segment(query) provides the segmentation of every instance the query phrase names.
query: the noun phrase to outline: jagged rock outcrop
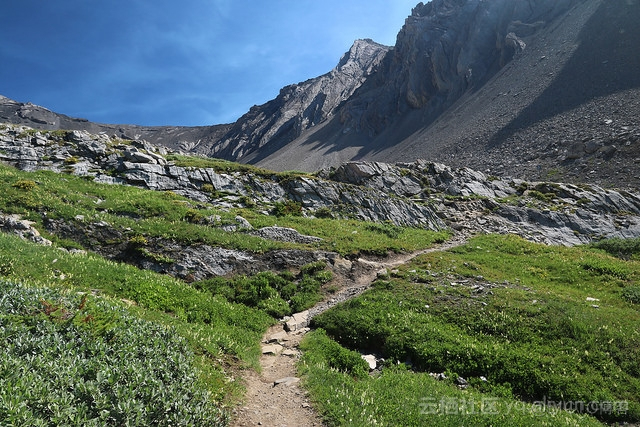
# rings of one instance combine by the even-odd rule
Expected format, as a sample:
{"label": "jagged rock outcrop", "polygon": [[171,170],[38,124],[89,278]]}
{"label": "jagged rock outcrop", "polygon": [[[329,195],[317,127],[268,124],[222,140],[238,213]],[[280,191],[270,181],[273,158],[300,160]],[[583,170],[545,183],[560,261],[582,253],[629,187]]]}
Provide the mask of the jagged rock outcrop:
{"label": "jagged rock outcrop", "polygon": [[535,34],[536,30],[568,10],[578,0],[434,0],[426,4],[420,3],[412,11],[398,35],[395,48],[388,56],[379,74],[364,86],[356,98],[347,102],[341,113],[345,121],[345,128],[369,130],[376,134],[382,132],[394,118],[411,110],[421,109],[423,118],[431,122],[466,91],[478,88],[492,76],[527,45],[522,39]]}
{"label": "jagged rock outcrop", "polygon": [[[191,168],[179,167],[167,162],[161,153],[166,151],[144,142],[114,140],[102,135],[94,135],[81,131],[75,131],[60,133],[40,132],[21,127],[5,126],[0,132],[0,159],[24,170],[46,169],[93,177],[96,182],[135,185],[154,190],[171,191],[196,200],[216,203],[223,207],[243,203],[239,200],[248,198],[254,203],[268,211],[281,203],[289,202],[298,203],[303,211],[310,215],[323,212],[340,217],[354,217],[362,220],[388,222],[401,225],[441,229],[445,225],[431,208],[414,203],[385,191],[320,179],[311,175],[303,175],[285,179],[269,173],[263,174],[234,172],[230,173],[221,173],[211,168]],[[227,197],[218,197],[223,192]]]}
{"label": "jagged rock outcrop", "polygon": [[208,155],[235,160],[259,159],[276,150],[300,136],[304,131],[319,124],[332,117],[338,107],[350,98],[369,76],[374,74],[389,48],[367,39],[355,41],[352,47],[341,59],[338,65],[328,73],[316,78],[284,87],[276,98],[260,106],[253,106],[249,112],[242,116],[220,140],[212,143]]}
{"label": "jagged rock outcrop", "polygon": [[[571,9],[554,19],[543,17],[530,36],[526,31],[517,33],[526,43],[526,48],[492,78],[476,90],[466,91],[456,104],[442,113],[432,125],[424,126],[395,146],[377,147],[370,159],[388,162],[412,161],[416,158],[427,158],[457,167],[468,166],[500,176],[513,176],[530,180],[556,179],[566,182],[588,182],[600,185],[627,188],[639,188],[640,182],[637,166],[640,156],[640,50],[635,40],[640,39],[640,2],[621,0],[585,0],[572,3]],[[546,2],[532,2],[531,10]]]}
{"label": "jagged rock outcrop", "polygon": [[[251,205],[255,209],[267,213],[288,204],[298,207],[303,215],[351,218],[407,226],[440,229],[448,227],[466,234],[483,233],[513,233],[538,242],[569,245],[585,243],[607,237],[640,237],[640,196],[632,192],[611,190],[595,186],[504,179],[467,168],[456,169],[442,164],[420,160],[409,163],[350,162],[312,175],[279,175],[265,171],[247,172],[220,172],[210,168],[179,167],[167,161],[161,153],[165,151],[143,142],[125,142],[83,132],[51,133],[33,131],[23,127],[4,126],[0,131],[0,159],[26,170],[47,169],[91,176],[98,182],[135,185],[154,190],[173,191],[193,199],[226,207]],[[232,231],[247,232],[264,238],[314,244],[317,238],[301,235],[294,230],[272,227],[256,231],[241,217],[232,224],[222,224],[218,219],[212,218],[206,223]],[[210,272],[224,272],[243,264],[247,255],[232,253],[216,254],[217,258],[207,261]],[[81,226],[84,236],[99,232],[103,225]],[[269,260],[270,264],[294,262],[284,253]],[[199,248],[212,254],[216,252],[210,248]],[[64,225],[57,224],[55,228],[64,232]],[[180,255],[172,252],[169,257],[179,259]],[[192,270],[187,264],[180,272]]]}
{"label": "jagged rock outcrop", "polygon": [[394,165],[371,162],[354,162],[345,164],[326,174],[328,178],[372,188],[393,188],[396,194],[428,202],[449,226],[459,231],[469,233],[512,233],[540,243],[570,245],[583,244],[606,237],[630,238],[640,236],[640,198],[638,194],[625,191],[616,191],[595,186],[526,181],[515,179],[499,179],[468,168],[456,169],[433,162],[417,161],[412,163],[401,163]]}
{"label": "jagged rock outcrop", "polygon": [[125,139],[146,140],[153,144],[166,146],[172,149],[188,152],[201,153],[208,152],[209,148],[206,141],[218,141],[228,130],[231,125],[223,124],[191,127],[181,126],[142,126],[123,124],[104,124],[91,122],[85,119],[71,117],[51,111],[47,108],[30,103],[21,103],[0,95],[0,123],[8,123],[27,126],[31,128],[50,131],[59,130],[70,130],[85,131],[95,134],[103,134],[107,136]]}

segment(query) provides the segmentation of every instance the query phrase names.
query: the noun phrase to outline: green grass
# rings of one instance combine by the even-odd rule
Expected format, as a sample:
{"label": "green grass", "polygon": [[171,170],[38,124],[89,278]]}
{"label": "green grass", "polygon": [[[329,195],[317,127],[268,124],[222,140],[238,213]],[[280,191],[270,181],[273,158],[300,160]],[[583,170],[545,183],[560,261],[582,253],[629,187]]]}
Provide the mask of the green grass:
{"label": "green grass", "polygon": [[177,166],[183,167],[204,168],[210,168],[219,173],[249,173],[268,178],[274,178],[278,180],[289,179],[300,176],[312,176],[311,174],[299,171],[293,171],[277,172],[246,164],[238,163],[216,158],[206,157],[192,156],[173,154],[168,154],[165,159],[172,162]]}
{"label": "green grass", "polygon": [[[72,254],[53,247],[45,247],[26,242],[15,236],[0,234],[0,275],[13,283],[26,283],[30,287],[58,289],[62,293],[71,295],[75,292],[93,293],[127,303],[130,315],[153,323],[147,329],[152,336],[156,327],[169,328],[170,335],[183,342],[194,355],[190,365],[197,367],[186,378],[197,378],[217,408],[223,408],[238,401],[243,389],[235,377],[236,370],[259,367],[260,341],[267,327],[273,323],[273,319],[262,311],[229,302],[223,297],[199,291],[173,278],[109,261],[95,255]],[[12,416],[32,421],[11,425],[30,425],[36,415],[30,415],[12,406]],[[15,391],[14,406],[29,399],[32,391],[20,389]],[[153,395],[154,402],[147,402],[151,406],[161,404],[171,397],[167,390]],[[52,402],[59,402],[64,415],[69,411],[57,399],[64,399],[67,405],[78,406],[70,397],[51,395]],[[127,365],[128,353],[121,353],[125,359],[118,362],[112,361],[117,373],[130,372],[117,366]],[[59,385],[67,388],[70,381],[82,382],[80,378],[75,380],[70,372]],[[112,404],[126,407],[129,394],[123,392],[123,401],[109,400]],[[133,418],[129,425],[150,425],[156,423]],[[62,422],[56,425],[85,425],[84,423]],[[130,346],[135,349],[138,341],[130,337]],[[28,367],[31,361],[28,357],[20,363]],[[204,421],[184,425],[207,425]],[[9,322],[25,323],[14,318],[9,318]],[[111,425],[123,425],[124,422],[114,421]],[[145,341],[140,337],[141,352]],[[183,425],[166,421],[168,425]],[[127,411],[138,410],[138,406]],[[45,334],[42,339],[49,339]],[[184,417],[185,422],[191,418]],[[107,425],[100,422],[96,425]]]}
{"label": "green grass", "polygon": [[[11,167],[0,165],[0,185],[5,190],[0,200],[0,212],[15,213],[35,222],[42,232],[43,217],[75,221],[81,216],[84,222],[107,221],[114,229],[127,230],[129,235],[170,239],[189,244],[202,243],[225,248],[261,253],[277,249],[318,249],[334,251],[343,255],[354,256],[361,253],[384,254],[390,251],[403,252],[422,249],[447,239],[449,235],[445,232],[436,232],[415,228],[405,228],[359,221],[324,218],[316,219],[290,215],[278,216],[267,215],[248,209],[219,210],[205,203],[198,203],[170,192],[156,192],[129,186],[99,184],[80,177],[57,174],[49,171],[23,172]],[[242,233],[227,232],[219,228],[200,223],[202,218],[219,215],[223,224],[235,224],[235,215],[242,215],[256,228],[276,225],[294,228],[301,233],[324,238],[323,242],[313,246],[270,241]]]}
{"label": "green grass", "polygon": [[624,261],[589,248],[548,247],[531,243],[513,236],[483,236],[474,239],[466,245],[444,253],[432,253],[418,258],[412,264],[403,266],[388,280],[379,280],[372,290],[315,318],[315,324],[327,330],[330,336],[349,348],[378,352],[390,360],[409,364],[418,372],[448,372],[463,376],[471,382],[475,391],[502,398],[533,402],[545,398],[556,401],[624,402],[628,405],[626,413],[598,414],[604,420],[640,420],[640,312],[628,296],[640,277],[640,264],[635,261]]}
{"label": "green grass", "polygon": [[605,239],[592,244],[593,247],[601,249],[610,254],[625,259],[629,259],[640,260],[640,238],[631,239],[611,238],[609,239]]}
{"label": "green grass", "polygon": [[186,243],[203,243],[229,248],[257,252],[294,247],[295,245],[270,241],[244,234],[226,232],[219,228],[198,224],[193,221],[194,213],[198,213],[201,217],[219,215],[225,223],[235,223],[233,213],[213,209],[207,205],[198,205],[194,202],[170,192],[156,192],[129,186],[98,184],[81,177],[62,175],[47,171],[23,172],[7,166],[0,165],[0,185],[5,190],[0,200],[0,212],[20,214],[25,218],[36,222],[42,231],[43,214],[52,219],[62,219],[74,222],[79,215],[86,221],[93,222],[105,221],[115,228],[122,230],[128,229],[134,234],[171,239]]}
{"label": "green grass", "polygon": [[[304,383],[328,425],[369,426],[441,426],[454,427],[463,426],[512,427],[547,426],[552,427],[569,426],[582,427],[603,425],[593,418],[555,410],[549,405],[524,403],[512,398],[495,396],[479,392],[475,389],[461,390],[450,380],[438,381],[428,374],[409,371],[404,365],[388,364],[379,375],[369,376],[362,373],[362,361],[358,354],[343,348],[329,338],[323,330],[319,329],[307,335],[301,344],[304,355],[299,365],[299,370],[303,375]],[[336,354],[343,356],[336,360]]]}
{"label": "green grass", "polygon": [[82,255],[63,252],[56,248],[34,245],[13,236],[0,234],[0,270],[5,278],[18,282],[35,283],[41,286],[53,286],[87,291],[93,289],[110,296],[134,301],[139,307],[153,311],[170,314],[171,323],[200,328],[209,332],[197,344],[212,354],[226,354],[236,356],[254,366],[258,364],[260,338],[272,319],[264,313],[239,304],[230,303],[223,297],[201,292],[183,282],[170,277],[107,260],[92,254]]}
{"label": "green grass", "polygon": [[270,271],[261,272],[251,277],[239,276],[232,278],[217,277],[193,283],[194,288],[208,292],[213,295],[222,295],[230,301],[236,302],[263,310],[268,314],[276,318],[281,318],[310,308],[316,303],[322,300],[321,286],[333,278],[331,271],[327,269],[325,261],[319,261],[302,266],[297,276],[287,270],[277,274]]}
{"label": "green grass", "polygon": [[276,218],[247,211],[242,215],[251,222],[253,226],[257,228],[276,225],[293,228],[302,234],[317,236],[324,240],[317,245],[321,249],[337,252],[344,256],[351,257],[361,254],[385,255],[391,252],[401,253],[414,251],[426,248],[445,241],[450,237],[450,233],[444,231],[436,232],[424,229],[397,226],[353,220],[341,220],[326,218],[308,218],[297,216],[288,216]]}

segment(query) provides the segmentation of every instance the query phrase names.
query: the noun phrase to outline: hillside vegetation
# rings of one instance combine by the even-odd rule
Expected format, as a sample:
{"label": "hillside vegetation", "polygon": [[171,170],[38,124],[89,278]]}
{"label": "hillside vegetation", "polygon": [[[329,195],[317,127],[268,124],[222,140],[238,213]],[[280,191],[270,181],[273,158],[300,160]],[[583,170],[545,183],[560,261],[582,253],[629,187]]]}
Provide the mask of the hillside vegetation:
{"label": "hillside vegetation", "polygon": [[[320,407],[336,425],[352,419],[354,425],[391,425],[399,420],[400,425],[530,425],[598,425],[593,419],[577,417],[556,409],[558,405],[608,422],[640,419],[640,315],[637,296],[640,267],[638,261],[615,258],[599,249],[584,247],[549,247],[528,242],[513,236],[481,236],[458,248],[425,255],[379,279],[370,291],[314,318],[315,326],[321,328],[308,338],[302,368]],[[340,344],[348,349],[379,354],[386,360],[383,372],[370,376],[363,372],[361,361],[335,355]]]}
{"label": "hillside vegetation", "polygon": [[[0,420],[11,425],[228,425],[232,408],[241,403],[245,369],[259,369],[260,342],[267,328],[282,317],[310,308],[339,289],[347,274],[337,266],[359,257],[418,251],[447,240],[451,233],[350,219],[310,216],[290,202],[275,203],[271,209],[249,203],[231,205],[193,200],[169,191],[150,191],[130,186],[100,184],[87,177],[47,171],[27,172],[0,165],[0,212],[27,218],[52,245],[39,245],[8,234],[0,234],[0,328],[4,350],[0,355]],[[521,425],[578,426],[640,421],[640,288],[639,239],[611,239],[572,248],[534,244],[514,235],[481,235],[454,249],[425,254],[378,277],[372,289],[313,318],[315,329],[303,342],[299,370],[315,404],[329,425]],[[190,274],[181,278],[161,273],[176,263],[167,247],[186,251],[203,245],[276,260],[283,255],[293,260],[259,265],[262,271],[240,271],[202,279]],[[321,238],[299,243],[266,239],[234,226],[239,215],[254,229],[276,225]],[[232,163],[176,156],[174,160],[190,167],[213,167],[232,174],[241,171]],[[360,354],[373,353],[383,365],[372,373]],[[268,171],[251,170],[246,172],[269,175]],[[151,264],[158,272],[138,267]]]}
{"label": "hillside vegetation", "polygon": [[[39,245],[8,234],[0,233],[0,270],[2,291],[0,319],[4,352],[0,355],[2,391],[0,395],[0,421],[14,425],[227,425],[230,409],[242,398],[242,371],[248,368],[257,369],[262,335],[277,318],[314,304],[326,291],[320,288],[333,278],[325,262],[249,276],[238,276],[192,283],[104,258],[101,254],[83,251],[83,243],[99,249],[122,243],[128,248],[123,262],[145,257],[168,263],[153,239],[163,238],[185,246],[204,243],[217,247],[260,253],[285,249],[312,251],[324,248],[347,254],[416,250],[445,239],[447,234],[351,220],[315,219],[288,214],[276,216],[247,209],[221,209],[168,192],[156,192],[128,186],[98,184],[89,179],[46,171],[25,172],[0,164],[0,212],[30,220],[43,236],[52,240],[53,246]],[[281,224],[323,237],[322,242],[313,245],[278,242],[212,226],[199,219],[216,214],[230,224],[239,212],[256,226]],[[47,230],[46,223],[59,220],[68,223],[98,223],[121,236],[121,242],[101,240],[102,235],[93,236],[95,241],[60,237]]]}

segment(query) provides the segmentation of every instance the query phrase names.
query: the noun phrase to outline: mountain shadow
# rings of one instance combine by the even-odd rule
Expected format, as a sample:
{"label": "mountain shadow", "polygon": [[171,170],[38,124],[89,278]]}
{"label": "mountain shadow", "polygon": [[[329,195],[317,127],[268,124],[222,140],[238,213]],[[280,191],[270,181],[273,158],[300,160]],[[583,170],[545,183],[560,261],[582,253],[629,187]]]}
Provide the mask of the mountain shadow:
{"label": "mountain shadow", "polygon": [[512,135],[538,122],[575,108],[593,99],[640,87],[640,24],[640,0],[605,0],[582,29],[578,39],[580,44],[561,72],[548,88],[513,120],[490,139],[488,146],[495,147],[505,143]]}

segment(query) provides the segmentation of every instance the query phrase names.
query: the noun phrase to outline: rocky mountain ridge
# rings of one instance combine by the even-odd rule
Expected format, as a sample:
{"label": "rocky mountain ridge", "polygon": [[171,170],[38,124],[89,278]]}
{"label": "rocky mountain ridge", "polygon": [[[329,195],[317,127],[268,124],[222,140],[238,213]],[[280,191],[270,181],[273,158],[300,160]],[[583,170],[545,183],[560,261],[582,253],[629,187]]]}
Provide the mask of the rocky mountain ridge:
{"label": "rocky mountain ridge", "polygon": [[568,182],[590,182],[608,186],[637,188],[640,181],[634,162],[640,161],[640,147],[639,60],[637,20],[640,16],[640,2],[627,0],[517,1],[442,1],[417,6],[399,34],[396,46],[387,55],[379,69],[341,109],[341,118],[307,133],[284,149],[258,163],[265,168],[285,169],[292,163],[302,170],[328,166],[327,152],[336,163],[352,160],[372,160],[392,163],[425,158],[458,167],[468,166],[496,175],[541,180],[551,178]]}
{"label": "rocky mountain ridge", "polygon": [[588,182],[610,187],[637,188],[640,182],[636,164],[640,161],[640,55],[638,50],[640,3],[636,0],[436,0],[415,6],[398,35],[395,47],[389,48],[368,40],[357,40],[332,72],[282,89],[277,98],[252,109],[233,124],[194,128],[180,127],[149,128],[124,125],[101,125],[56,114],[41,107],[0,98],[0,120],[45,129],[75,129],[132,139],[143,139],[175,149],[254,164],[274,170],[295,170],[313,171],[355,160],[371,160],[390,163],[428,159],[458,167],[469,166],[497,176],[542,180],[552,179],[575,183]]}
{"label": "rocky mountain ridge", "polygon": [[[207,167],[177,167],[167,150],[142,141],[126,141],[80,131],[48,132],[4,124],[0,129],[0,159],[23,170],[45,169],[88,177],[97,182],[138,186],[153,190],[170,191],[223,208],[246,207],[268,214],[277,206],[296,206],[305,216],[346,218],[438,230],[448,228],[464,235],[480,233],[512,233],[537,242],[567,245],[582,244],[609,237],[640,237],[640,195],[631,192],[610,190],[595,186],[503,179],[466,168],[455,169],[441,164],[421,160],[410,163],[351,162],[313,174],[281,174],[259,169],[247,171],[222,171]],[[237,218],[236,224],[222,224],[217,218],[208,218],[209,225],[239,232],[254,232],[242,218]],[[276,230],[255,231],[260,237],[271,239],[308,239],[314,236],[295,236],[295,232]],[[87,234],[104,227],[99,224],[90,224]],[[223,254],[239,261],[249,255]],[[62,231],[66,225],[58,223],[55,228]]]}

